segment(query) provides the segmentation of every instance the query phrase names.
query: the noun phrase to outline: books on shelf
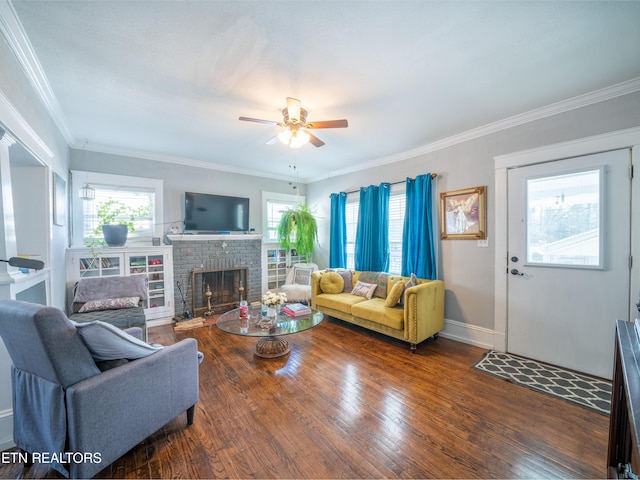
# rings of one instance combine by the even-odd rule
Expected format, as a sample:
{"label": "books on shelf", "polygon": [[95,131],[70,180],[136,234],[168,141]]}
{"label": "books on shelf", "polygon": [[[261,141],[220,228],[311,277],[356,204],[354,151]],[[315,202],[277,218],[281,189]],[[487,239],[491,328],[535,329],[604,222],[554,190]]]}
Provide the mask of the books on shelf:
{"label": "books on shelf", "polygon": [[295,303],[293,304],[285,304],[282,309],[282,312],[292,317],[297,317],[309,315],[312,313],[310,308],[308,306],[301,303]]}
{"label": "books on shelf", "polygon": [[87,257],[85,258],[79,258],[79,264],[80,270],[91,270],[98,269],[100,265],[103,269],[110,268],[119,268],[118,260],[106,257],[99,257],[91,258]]}

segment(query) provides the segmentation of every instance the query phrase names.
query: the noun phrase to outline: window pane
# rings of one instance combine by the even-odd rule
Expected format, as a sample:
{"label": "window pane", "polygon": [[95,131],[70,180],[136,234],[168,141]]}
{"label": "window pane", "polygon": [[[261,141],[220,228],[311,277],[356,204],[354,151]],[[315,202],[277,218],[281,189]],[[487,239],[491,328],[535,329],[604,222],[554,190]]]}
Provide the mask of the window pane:
{"label": "window pane", "polygon": [[346,247],[347,259],[347,263],[346,268],[353,270],[355,269],[355,246],[356,232],[358,219],[359,201],[355,201],[351,202],[347,201],[346,208],[346,231],[347,243]]}
{"label": "window pane", "polygon": [[389,273],[397,274],[401,274],[402,258],[402,242],[406,197],[404,192],[393,194],[393,191],[389,200],[389,248],[390,252],[389,265]]}
{"label": "window pane", "polygon": [[267,200],[267,224],[266,241],[278,241],[277,228],[283,214],[288,208],[296,207],[296,202],[277,201]]}
{"label": "window pane", "polygon": [[[121,188],[117,186],[98,185],[92,184],[95,191],[95,197],[93,201],[82,203],[83,207],[83,236],[86,241],[91,236],[102,237],[101,231],[94,234],[94,231],[98,225],[98,220],[97,213],[100,205],[110,200],[110,199],[121,202],[132,209],[137,209],[142,207],[146,207],[146,214],[136,216],[134,223],[135,232],[129,232],[128,238],[135,238],[139,239],[152,237],[154,229],[154,221],[153,217],[155,197],[154,191],[147,189]],[[126,216],[121,218],[126,221]]]}
{"label": "window pane", "polygon": [[600,266],[600,248],[602,240],[600,234],[600,169],[527,180],[527,259],[528,263],[580,266]]}

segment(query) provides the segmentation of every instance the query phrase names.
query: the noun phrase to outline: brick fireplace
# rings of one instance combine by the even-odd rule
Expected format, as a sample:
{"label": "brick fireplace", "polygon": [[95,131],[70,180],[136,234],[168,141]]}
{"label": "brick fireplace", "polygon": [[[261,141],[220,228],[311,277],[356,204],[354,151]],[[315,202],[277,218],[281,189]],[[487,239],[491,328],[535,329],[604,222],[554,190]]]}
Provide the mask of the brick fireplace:
{"label": "brick fireplace", "polygon": [[[173,244],[174,280],[179,283],[186,298],[188,308],[192,310],[194,303],[194,294],[197,303],[201,305],[203,301],[202,292],[206,285],[202,283],[202,275],[194,275],[194,272],[228,272],[228,278],[232,278],[233,272],[240,270],[247,277],[241,281],[246,288],[245,297],[249,302],[260,301],[262,293],[262,235],[170,235],[169,238]],[[183,303],[178,289],[175,288],[175,316],[181,316]],[[219,302],[234,303],[229,298],[229,292],[213,292],[212,298],[224,299]],[[229,282],[208,281],[212,290],[220,285],[224,290],[229,290]],[[231,290],[238,290],[235,282]],[[196,285],[193,285],[194,277]]]}

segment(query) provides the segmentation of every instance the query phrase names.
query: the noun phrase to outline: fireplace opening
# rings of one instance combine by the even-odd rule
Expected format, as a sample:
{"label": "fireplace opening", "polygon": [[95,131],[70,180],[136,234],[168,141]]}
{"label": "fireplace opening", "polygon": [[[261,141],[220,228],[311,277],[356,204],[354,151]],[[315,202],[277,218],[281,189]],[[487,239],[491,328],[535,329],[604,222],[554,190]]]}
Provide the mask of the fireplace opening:
{"label": "fireplace opening", "polygon": [[211,313],[215,314],[225,312],[238,307],[241,297],[246,300],[248,297],[248,275],[246,267],[233,268],[213,270],[198,270],[192,272],[193,315],[198,316],[202,316]]}

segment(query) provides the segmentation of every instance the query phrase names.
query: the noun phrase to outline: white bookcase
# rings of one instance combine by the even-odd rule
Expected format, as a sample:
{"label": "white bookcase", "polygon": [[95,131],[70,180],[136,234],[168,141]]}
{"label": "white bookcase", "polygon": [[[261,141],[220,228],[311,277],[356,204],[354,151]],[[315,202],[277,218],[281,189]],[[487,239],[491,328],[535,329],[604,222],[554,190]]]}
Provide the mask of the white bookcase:
{"label": "white bookcase", "polygon": [[286,250],[275,244],[266,244],[264,247],[264,255],[266,259],[266,290],[276,289],[285,283],[287,275],[293,265],[301,262],[305,262],[305,258],[297,254],[295,249]]}
{"label": "white bookcase", "polygon": [[146,275],[148,279],[149,286],[147,298],[143,299],[145,314],[150,326],[166,323],[162,321],[172,319],[174,315],[173,258],[172,246],[128,246],[119,248],[104,248],[94,254],[88,248],[68,248],[67,253],[67,282],[68,306],[73,302],[73,289],[76,282],[82,277]]}

